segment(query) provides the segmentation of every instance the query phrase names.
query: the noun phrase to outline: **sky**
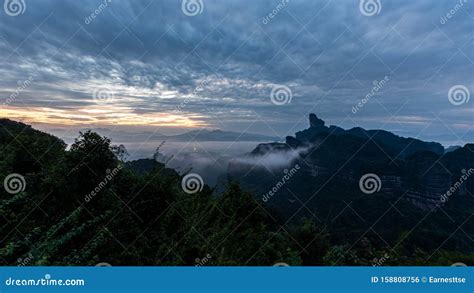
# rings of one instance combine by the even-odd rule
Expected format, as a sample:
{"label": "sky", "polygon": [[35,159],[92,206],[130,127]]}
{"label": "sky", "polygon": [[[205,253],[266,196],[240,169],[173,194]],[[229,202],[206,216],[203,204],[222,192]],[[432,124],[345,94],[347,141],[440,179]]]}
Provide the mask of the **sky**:
{"label": "sky", "polygon": [[474,99],[470,97],[474,90],[474,55],[473,44],[474,12],[472,0],[446,1],[417,0],[306,1],[286,0],[273,1],[165,0],[112,0],[90,1],[5,0],[0,15],[0,116],[25,122],[52,132],[88,128],[107,128],[119,131],[173,133],[205,128],[257,133],[283,137],[307,127],[308,113],[315,113],[329,124],[349,128],[359,126],[369,129],[387,129],[399,135],[440,142],[446,145],[474,142]]}

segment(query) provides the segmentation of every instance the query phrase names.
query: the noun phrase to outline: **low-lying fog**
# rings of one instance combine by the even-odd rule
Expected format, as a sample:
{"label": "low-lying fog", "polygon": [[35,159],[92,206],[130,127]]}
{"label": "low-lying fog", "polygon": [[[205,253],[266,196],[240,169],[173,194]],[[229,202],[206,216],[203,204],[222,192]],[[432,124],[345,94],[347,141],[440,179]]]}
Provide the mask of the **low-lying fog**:
{"label": "low-lying fog", "polygon": [[[126,148],[128,155],[124,158],[128,161],[140,159],[155,159],[160,162],[165,163],[167,167],[174,169],[181,174],[191,172],[199,174],[208,185],[215,186],[218,182],[218,178],[227,173],[228,163],[232,160],[247,165],[257,164],[270,169],[285,167],[290,162],[300,155],[306,149],[287,150],[283,151],[279,150],[269,151],[264,155],[244,156],[253,150],[260,144],[274,142],[274,141],[183,141],[158,140],[157,138],[152,140],[139,142],[138,137],[135,138],[137,142],[131,142],[130,138],[121,140],[119,135],[112,140],[113,145],[122,145]],[[74,142],[74,137],[70,132],[68,136],[66,133],[57,134],[69,145]]]}
{"label": "low-lying fog", "polygon": [[164,157],[159,157],[157,161],[168,161],[167,166],[176,170],[181,173],[188,171],[192,168],[192,172],[201,175],[207,185],[215,185],[218,177],[226,172],[229,160],[245,154],[253,150],[256,146],[263,142],[169,142],[167,141],[162,144],[162,142],[126,143],[114,142],[114,144],[123,144],[129,153],[128,160],[134,160],[144,158],[152,158],[158,146],[159,152]]}

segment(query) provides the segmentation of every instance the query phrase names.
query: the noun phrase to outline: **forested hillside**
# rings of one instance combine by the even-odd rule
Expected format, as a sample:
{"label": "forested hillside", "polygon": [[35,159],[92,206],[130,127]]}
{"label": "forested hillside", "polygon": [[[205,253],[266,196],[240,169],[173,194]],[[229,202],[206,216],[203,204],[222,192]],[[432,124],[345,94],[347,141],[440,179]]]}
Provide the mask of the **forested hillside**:
{"label": "forested hillside", "polygon": [[0,260],[3,265],[95,265],[99,264],[122,265],[273,265],[279,263],[294,265],[406,265],[424,264],[431,253],[428,264],[450,265],[454,262],[473,263],[474,256],[452,251],[426,251],[421,247],[400,245],[395,252],[384,245],[364,238],[355,245],[334,241],[330,227],[324,223],[316,223],[308,219],[284,225],[279,214],[266,208],[252,195],[241,190],[238,184],[229,182],[224,192],[216,194],[206,185],[199,193],[189,194],[182,190],[180,174],[153,160],[142,160],[126,163],[122,161],[123,149],[113,146],[110,140],[93,132],[83,132],[69,148],[58,138],[36,130],[24,124],[4,119],[0,121],[0,175],[5,186],[0,191]]}

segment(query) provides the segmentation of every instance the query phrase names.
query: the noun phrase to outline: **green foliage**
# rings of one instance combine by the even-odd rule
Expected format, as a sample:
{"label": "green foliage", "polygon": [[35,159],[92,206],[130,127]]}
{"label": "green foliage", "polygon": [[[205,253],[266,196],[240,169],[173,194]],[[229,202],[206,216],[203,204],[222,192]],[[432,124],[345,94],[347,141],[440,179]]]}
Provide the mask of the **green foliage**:
{"label": "green foliage", "polygon": [[[5,176],[12,172],[25,174],[26,190],[13,196],[2,190],[0,205],[0,211],[5,220],[0,227],[0,234],[3,244],[0,250],[0,258],[8,265],[15,265],[21,257],[31,259],[30,265],[94,265],[101,262],[106,262],[116,265],[200,265],[200,259],[206,258],[206,265],[271,265],[282,259],[298,265],[299,258],[288,237],[275,231],[275,224],[270,217],[249,194],[242,191],[237,185],[233,184],[221,195],[215,196],[207,185],[199,194],[188,195],[181,190],[181,178],[176,172],[153,160],[141,160],[124,164],[120,161],[126,152],[123,148],[112,146],[110,140],[90,131],[82,132],[68,151],[60,140],[27,127],[24,136],[20,124],[7,122],[0,134],[3,139],[0,146],[5,158],[1,163],[1,174]],[[49,160],[36,162],[35,158],[43,154]]]}
{"label": "green foliage", "polygon": [[[270,265],[278,263],[293,265],[372,265],[373,259],[387,254],[388,248],[364,238],[353,246],[341,242],[341,238],[330,235],[332,228],[338,236],[354,229],[353,223],[340,222],[339,226],[347,225],[343,231],[307,220],[283,223],[279,216],[261,206],[250,193],[244,191],[235,183],[230,183],[220,195],[206,185],[198,194],[186,194],[181,188],[181,176],[161,163],[145,159],[125,163],[121,161],[126,155],[126,149],[112,145],[109,139],[90,131],[81,134],[68,150],[61,140],[25,125],[7,120],[0,120],[0,174],[2,178],[12,173],[22,173],[26,181],[25,191],[12,195],[0,189],[0,258],[4,265],[17,265],[27,259],[29,265],[94,265],[105,262],[115,265]],[[421,257],[427,258],[429,254],[413,247],[405,246],[398,248],[382,265],[419,265]],[[474,256],[440,250],[431,257],[429,263],[444,265],[456,262],[473,263]],[[399,237],[409,236],[402,230]]]}

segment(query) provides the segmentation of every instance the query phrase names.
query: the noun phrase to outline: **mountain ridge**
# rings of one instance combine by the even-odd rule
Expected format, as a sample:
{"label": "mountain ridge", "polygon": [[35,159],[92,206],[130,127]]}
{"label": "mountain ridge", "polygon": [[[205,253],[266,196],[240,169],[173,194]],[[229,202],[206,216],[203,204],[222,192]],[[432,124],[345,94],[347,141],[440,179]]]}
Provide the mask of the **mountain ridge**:
{"label": "mountain ridge", "polygon": [[[310,115],[310,127],[286,138],[286,143],[260,144],[243,158],[230,161],[228,168],[228,177],[240,183],[243,188],[256,195],[261,204],[279,213],[284,222],[307,218],[317,219],[337,230],[345,232],[337,236],[355,241],[360,237],[359,231],[374,229],[374,238],[379,238],[396,240],[396,236],[416,225],[418,220],[429,214],[422,227],[434,235],[442,235],[447,238],[463,220],[469,220],[474,210],[474,144],[466,144],[461,148],[445,153],[441,145],[412,138],[403,138],[387,132],[379,136],[373,131],[368,131],[361,128],[345,130],[336,126],[327,127],[316,115]],[[376,188],[373,193],[367,194],[362,187],[363,177],[371,177]],[[267,164],[270,157],[274,160],[276,156],[286,159],[286,164],[274,165]],[[474,221],[470,220],[464,225],[474,236]],[[300,167],[287,181],[289,170],[293,170],[296,166]],[[453,225],[445,222],[446,212],[454,221],[449,220]],[[270,190],[275,194],[269,199],[265,196]],[[380,220],[374,228],[366,225]],[[459,239],[452,242],[460,241],[466,245],[466,240]],[[386,226],[394,226],[389,230],[385,230]],[[342,226],[352,227],[350,231]],[[443,224],[438,223],[442,217]]]}
{"label": "mountain ridge", "polygon": [[[203,129],[193,130],[178,134],[168,135],[156,132],[148,131],[135,133],[119,130],[113,130],[106,128],[94,128],[79,130],[83,132],[90,130],[112,138],[116,141],[125,142],[135,142],[143,140],[152,141],[157,141],[162,140],[176,142],[190,141],[191,140],[196,141],[223,142],[228,141],[251,142],[251,141],[260,142],[281,141],[282,138],[253,133],[241,133],[233,131],[228,131],[217,129]],[[56,130],[57,135],[61,136],[60,131]]]}

